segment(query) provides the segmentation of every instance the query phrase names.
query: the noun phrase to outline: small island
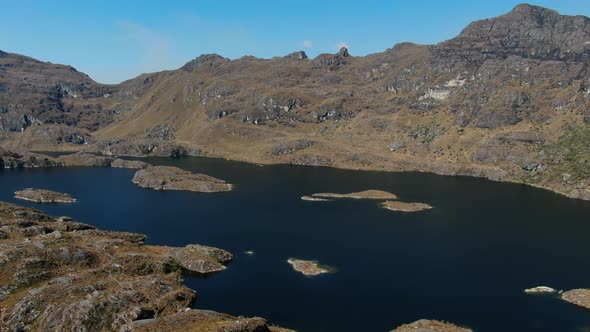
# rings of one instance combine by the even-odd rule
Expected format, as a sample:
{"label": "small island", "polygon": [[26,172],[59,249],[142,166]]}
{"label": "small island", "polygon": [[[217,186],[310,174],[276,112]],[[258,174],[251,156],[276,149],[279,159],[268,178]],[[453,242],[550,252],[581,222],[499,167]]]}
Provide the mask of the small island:
{"label": "small island", "polygon": [[565,301],[574,304],[587,309],[590,309],[590,289],[575,289],[564,292],[561,297]]}
{"label": "small island", "polygon": [[14,197],[18,199],[39,203],[74,203],[78,201],[70,195],[65,193],[61,193],[53,191],[40,189],[27,188],[16,192]]}
{"label": "small island", "polygon": [[302,196],[301,199],[305,201],[330,201],[329,199],[317,197],[309,196]]}
{"label": "small island", "polygon": [[433,208],[429,204],[421,203],[408,203],[396,201],[387,201],[382,203],[382,206],[386,209],[394,211],[407,212],[416,212]]}
{"label": "small island", "polygon": [[555,289],[547,286],[536,286],[538,287],[529,288],[524,290],[525,293],[530,294],[553,294],[559,292]]}
{"label": "small island", "polygon": [[135,174],[132,182],[143,188],[150,188],[156,190],[175,190],[201,192],[224,192],[232,190],[232,185],[222,180],[203,174],[196,174],[176,167],[164,166],[154,166],[138,170]]}
{"label": "small island", "polygon": [[472,329],[463,328],[450,323],[433,320],[422,319],[412,323],[403,325],[390,332],[472,332]]}
{"label": "small island", "polygon": [[312,195],[312,197],[319,198],[340,198],[361,199],[371,199],[380,200],[393,199],[397,199],[396,195],[385,191],[377,190],[365,190],[367,191],[356,192],[343,194],[335,193],[317,193]]}
{"label": "small island", "polygon": [[291,258],[286,261],[293,267],[294,270],[303,274],[307,276],[317,276],[321,274],[327,273],[331,272],[327,269],[319,266],[318,262],[314,261],[302,260]]}

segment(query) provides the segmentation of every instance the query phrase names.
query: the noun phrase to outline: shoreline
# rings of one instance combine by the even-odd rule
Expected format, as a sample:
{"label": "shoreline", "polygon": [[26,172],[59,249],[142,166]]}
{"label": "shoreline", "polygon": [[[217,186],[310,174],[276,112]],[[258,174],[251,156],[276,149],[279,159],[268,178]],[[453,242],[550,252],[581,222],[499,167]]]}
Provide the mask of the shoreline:
{"label": "shoreline", "polygon": [[[274,159],[268,159],[252,160],[256,158],[244,158],[239,156],[231,157],[215,154],[209,154],[205,153],[197,154],[191,154],[190,151],[186,157],[213,159],[244,163],[252,165],[265,166],[275,166],[314,167],[330,168],[341,170],[362,171],[392,173],[404,173],[408,172],[432,174],[441,176],[460,177],[483,179],[495,182],[517,184],[544,190],[567,198],[585,201],[590,201],[590,197],[587,198],[580,196],[573,195],[562,190],[539,184],[528,183],[508,178],[495,178],[462,173],[456,172],[452,173],[440,171],[403,167],[382,167],[367,165],[361,167],[339,163],[331,165],[320,165],[316,166],[310,165],[300,165]],[[50,150],[44,149],[31,149],[29,153],[34,153],[52,158],[57,158],[56,156],[68,155],[82,152],[96,155],[102,157],[118,158],[128,160],[134,160],[152,158],[165,158],[172,159],[172,157],[158,156],[150,156],[146,155],[142,156],[118,155],[116,156],[106,155],[99,153],[85,152],[80,149],[76,149],[67,148],[65,149],[54,149]],[[93,166],[75,165],[69,165],[55,166],[57,167],[91,167]],[[45,168],[42,166],[30,168]]]}

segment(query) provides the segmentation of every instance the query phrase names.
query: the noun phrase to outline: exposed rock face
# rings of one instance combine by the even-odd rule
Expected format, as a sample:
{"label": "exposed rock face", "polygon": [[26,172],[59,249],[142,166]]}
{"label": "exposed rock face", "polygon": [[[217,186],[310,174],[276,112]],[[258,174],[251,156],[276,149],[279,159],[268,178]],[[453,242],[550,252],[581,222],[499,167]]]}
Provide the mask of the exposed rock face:
{"label": "exposed rock face", "polygon": [[472,332],[472,330],[466,328],[462,328],[449,323],[431,320],[422,319],[412,323],[403,325],[390,332]]}
{"label": "exposed rock face", "polygon": [[311,146],[315,143],[313,141],[305,140],[296,140],[298,141],[280,143],[274,146],[272,150],[272,154],[278,156],[286,154],[291,154],[298,151],[303,150]]}
{"label": "exposed rock face", "polygon": [[77,200],[68,194],[47,190],[27,188],[27,189],[22,190],[15,192],[15,198],[34,202],[41,203],[75,203]]}
{"label": "exposed rock face", "polygon": [[562,299],[568,302],[590,310],[590,289],[575,289],[567,291],[562,294]]}
{"label": "exposed rock face", "polygon": [[191,310],[180,312],[154,320],[139,321],[135,324],[137,332],[156,332],[179,331],[179,328],[186,332],[209,332],[213,331],[236,332],[293,332],[293,331],[275,327],[268,326],[266,320],[256,317],[252,318],[236,317],[211,311],[197,310]]}
{"label": "exposed rock face", "polygon": [[[181,284],[181,267],[188,262],[175,260],[177,256],[184,258],[191,257],[226,264],[232,255],[220,249],[196,245],[191,245],[184,248],[174,248],[143,245],[146,236],[139,234],[96,230],[92,226],[72,221],[67,218],[55,219],[37,210],[0,202],[0,321],[0,330],[13,331],[233,331],[281,331],[282,329],[269,328],[264,320],[259,318],[238,318],[206,311],[188,309],[195,297],[195,292]],[[204,274],[217,271],[213,268],[201,270]],[[186,251],[190,256],[177,255]]]}
{"label": "exposed rock face", "polygon": [[332,193],[317,193],[312,195],[312,197],[325,198],[342,198],[363,199],[373,199],[380,200],[391,199],[395,199],[398,197],[391,193],[379,190],[368,190],[364,191],[344,194]]}
{"label": "exposed rock face", "polygon": [[326,273],[331,272],[327,269],[323,268],[319,266],[318,262],[314,261],[302,260],[290,258],[286,261],[293,267],[294,270],[303,274],[307,276],[317,276]]}
{"label": "exposed rock face", "polygon": [[5,150],[0,147],[0,168],[28,168],[49,167],[53,167],[64,166],[64,164],[60,162],[46,156],[36,154],[26,153],[18,153]]}
{"label": "exposed rock face", "polygon": [[422,203],[408,203],[396,201],[387,201],[382,203],[383,207],[386,209],[394,211],[409,212],[416,212],[424,210],[433,209],[431,208],[433,207],[428,204]]}
{"label": "exposed rock face", "polygon": [[201,174],[195,174],[175,167],[161,166],[155,166],[137,171],[132,181],[139,186],[145,188],[149,188],[157,190],[177,190],[201,192],[222,192],[231,190],[231,185],[222,180],[209,176]]}

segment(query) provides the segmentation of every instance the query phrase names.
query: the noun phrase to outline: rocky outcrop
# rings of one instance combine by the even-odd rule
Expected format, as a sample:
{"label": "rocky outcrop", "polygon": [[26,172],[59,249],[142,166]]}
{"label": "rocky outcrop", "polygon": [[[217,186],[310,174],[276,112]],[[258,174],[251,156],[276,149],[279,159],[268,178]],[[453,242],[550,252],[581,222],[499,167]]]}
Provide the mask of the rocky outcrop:
{"label": "rocky outcrop", "polygon": [[15,192],[15,198],[39,203],[74,203],[78,201],[70,195],[65,193],[61,193],[53,191],[38,189],[28,188]]}
{"label": "rocky outcrop", "polygon": [[344,194],[334,193],[316,193],[312,195],[312,197],[323,198],[341,198],[362,199],[373,199],[378,200],[395,199],[398,197],[391,193],[379,190],[367,190],[365,191]]}
{"label": "rocky outcrop", "polygon": [[565,292],[561,295],[562,299],[568,302],[590,310],[590,289],[574,289]]}
{"label": "rocky outcrop", "polygon": [[269,326],[264,319],[257,317],[252,318],[236,317],[211,311],[193,309],[180,312],[157,319],[150,319],[137,321],[134,325],[137,332],[170,332],[174,331],[197,332],[209,332],[213,331],[236,332],[295,332],[290,330]]}
{"label": "rocky outcrop", "polygon": [[142,169],[146,168],[150,166],[151,165],[147,163],[142,161],[136,160],[132,160],[116,159],[111,162],[110,166],[114,168],[121,168],[138,169]]}
{"label": "rocky outcrop", "polygon": [[286,154],[291,154],[298,151],[303,150],[311,146],[315,143],[312,141],[306,140],[298,140],[290,142],[283,142],[278,144],[274,146],[272,150],[272,154],[278,156]]}
{"label": "rocky outcrop", "polygon": [[432,209],[431,205],[423,203],[408,203],[396,201],[387,201],[382,203],[382,206],[386,209],[394,211],[407,212],[416,212],[425,210]]}
{"label": "rocky outcrop", "polygon": [[175,167],[161,166],[155,166],[137,171],[134,176],[132,181],[139,186],[145,188],[149,188],[157,190],[177,190],[201,192],[217,192],[230,191],[232,186],[224,181],[213,177],[201,174],[195,174]]}
{"label": "rocky outcrop", "polygon": [[64,166],[63,163],[52,158],[42,155],[30,153],[19,153],[10,151],[0,148],[0,168],[30,168],[49,167],[53,167]]}
{"label": "rocky outcrop", "polygon": [[303,274],[307,276],[317,276],[323,274],[331,272],[326,268],[321,267],[318,262],[314,261],[295,259],[291,258],[286,261],[293,267],[294,270]]}
{"label": "rocky outcrop", "polygon": [[439,321],[422,319],[412,323],[403,325],[391,331],[392,332],[472,332],[472,330],[470,329],[459,327],[453,324]]}
{"label": "rocky outcrop", "polygon": [[166,255],[174,260],[183,268],[189,271],[201,274],[207,274],[219,272],[225,269],[225,265],[229,263],[233,258],[232,254],[224,250],[217,248],[198,245],[189,245],[184,248],[171,249]]}
{"label": "rocky outcrop", "polygon": [[[159,331],[281,331],[269,327],[262,318],[245,319],[206,311],[188,309],[195,298],[195,292],[181,284],[181,274],[183,265],[190,266],[192,260],[208,260],[214,262],[227,263],[232,255],[221,249],[196,245],[177,248],[144,245],[145,236],[141,234],[103,231],[88,225],[72,221],[68,218],[55,219],[37,210],[0,202],[0,319],[0,331]],[[216,269],[200,270],[209,273]],[[185,257],[182,252],[190,252]]]}

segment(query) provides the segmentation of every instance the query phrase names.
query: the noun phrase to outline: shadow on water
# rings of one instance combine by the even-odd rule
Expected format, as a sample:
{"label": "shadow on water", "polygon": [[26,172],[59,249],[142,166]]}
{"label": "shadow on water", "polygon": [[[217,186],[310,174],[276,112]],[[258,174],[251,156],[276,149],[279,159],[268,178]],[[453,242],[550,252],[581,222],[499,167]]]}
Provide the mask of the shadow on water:
{"label": "shadow on water", "polygon": [[[99,168],[45,169],[0,171],[0,199],[38,208],[54,215],[65,215],[107,229],[146,233],[149,243],[182,246],[193,242],[221,247],[234,253],[235,259],[224,272],[205,278],[185,275],[186,284],[197,291],[196,307],[239,315],[264,317],[277,324],[305,331],[388,331],[401,324],[424,318],[449,321],[481,331],[582,331],[590,325],[590,312],[551,297],[524,295],[523,289],[540,285],[564,289],[590,287],[590,249],[588,238],[590,231],[590,202],[569,199],[547,191],[516,184],[498,183],[476,178],[438,176],[434,174],[371,172],[280,165],[264,166],[212,159],[190,158],[178,160],[151,158],[149,163],[172,165],[218,177],[237,185],[233,192],[209,194],[181,192],[160,192],[139,188],[131,183],[134,170]],[[377,188],[395,193],[401,201],[429,203],[435,209],[413,213],[399,213],[380,208],[378,202],[359,200],[335,200],[331,202],[307,202],[299,197],[319,192],[350,192]],[[42,205],[14,200],[13,192],[25,187],[45,188],[70,193],[80,201],[72,205]],[[295,272],[287,262],[290,257],[313,260],[337,268],[337,272],[310,278]]]}

